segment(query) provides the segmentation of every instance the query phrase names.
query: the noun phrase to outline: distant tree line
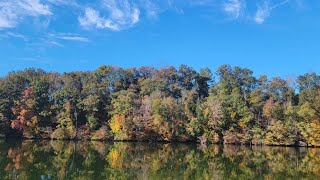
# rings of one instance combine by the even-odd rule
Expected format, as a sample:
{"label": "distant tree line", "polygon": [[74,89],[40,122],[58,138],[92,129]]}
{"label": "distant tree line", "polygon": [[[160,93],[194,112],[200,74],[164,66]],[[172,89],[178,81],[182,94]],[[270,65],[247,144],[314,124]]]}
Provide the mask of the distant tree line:
{"label": "distant tree line", "polygon": [[269,79],[264,75],[256,78],[250,69],[223,65],[214,74],[208,67],[197,71],[185,65],[181,65],[178,69],[172,66],[165,68],[158,69],[151,67],[130,68],[126,69],[110,66],[102,66],[92,72],[73,72],[60,74],[51,72],[46,72],[40,69],[27,69],[23,71],[13,72],[0,79],[0,136],[5,137],[65,139],[121,140],[154,141],[199,141],[213,143],[284,145],[320,146],[320,77],[315,73],[310,73],[300,76],[296,80],[290,79],[275,78]]}

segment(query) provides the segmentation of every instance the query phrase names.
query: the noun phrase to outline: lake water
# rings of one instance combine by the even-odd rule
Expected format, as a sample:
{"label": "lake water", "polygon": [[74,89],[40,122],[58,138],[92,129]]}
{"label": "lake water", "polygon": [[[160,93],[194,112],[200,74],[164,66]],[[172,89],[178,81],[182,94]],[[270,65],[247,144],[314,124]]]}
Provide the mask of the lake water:
{"label": "lake water", "polygon": [[121,142],[109,143],[105,142],[41,141],[0,141],[0,179],[82,179],[86,180],[113,179],[201,179],[302,179],[320,179],[320,149],[312,148],[267,147],[225,146],[212,145],[205,147],[200,147],[195,144],[185,144],[141,143]]}

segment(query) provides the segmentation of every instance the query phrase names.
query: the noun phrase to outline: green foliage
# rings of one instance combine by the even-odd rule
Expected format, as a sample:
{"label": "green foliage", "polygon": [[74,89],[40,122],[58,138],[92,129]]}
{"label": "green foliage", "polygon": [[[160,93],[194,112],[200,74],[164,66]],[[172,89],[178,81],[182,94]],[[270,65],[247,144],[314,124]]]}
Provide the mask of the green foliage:
{"label": "green foliage", "polygon": [[134,107],[135,93],[129,90],[122,90],[118,92],[113,94],[113,98],[111,102],[113,111],[112,110],[112,114],[115,114],[128,115],[133,113]]}
{"label": "green foliage", "polygon": [[68,101],[67,101],[64,106],[64,110],[60,112],[58,119],[57,118],[58,126],[56,127],[70,130],[73,130],[75,128],[73,122],[73,117],[71,113],[71,103]]}
{"label": "green foliage", "polygon": [[144,79],[141,83],[141,89],[140,93],[143,97],[145,95],[149,95],[149,96],[154,92],[158,91],[165,92],[166,88],[167,85],[165,81],[157,79]]}
{"label": "green foliage", "polygon": [[268,127],[265,139],[265,144],[272,145],[294,145],[295,143],[295,135],[291,127],[292,125],[293,124],[287,125],[284,123],[283,122],[274,120],[275,121],[272,121]]}
{"label": "green foliage", "polygon": [[99,124],[98,125],[98,120],[95,116],[91,115],[88,115],[87,117],[87,121],[90,128],[91,129],[95,130],[98,126]]}

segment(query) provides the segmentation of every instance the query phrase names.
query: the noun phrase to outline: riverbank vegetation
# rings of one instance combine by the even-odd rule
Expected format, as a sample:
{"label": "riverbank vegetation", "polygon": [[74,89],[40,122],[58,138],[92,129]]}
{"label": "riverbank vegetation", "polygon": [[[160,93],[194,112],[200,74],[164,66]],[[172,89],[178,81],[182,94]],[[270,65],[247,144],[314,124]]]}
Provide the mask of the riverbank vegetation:
{"label": "riverbank vegetation", "polygon": [[71,72],[62,74],[35,69],[27,69],[23,71],[13,72],[0,79],[0,133],[2,137],[71,139],[161,141],[199,141],[213,143],[284,145],[320,146],[320,76],[314,73],[310,73],[300,76],[295,79],[269,78],[265,76],[255,77],[250,69],[225,65],[221,66],[214,72],[207,68],[196,71],[190,67],[182,65],[178,68],[172,67],[157,69],[150,67],[130,68],[126,69],[109,66],[102,66],[91,72]]}

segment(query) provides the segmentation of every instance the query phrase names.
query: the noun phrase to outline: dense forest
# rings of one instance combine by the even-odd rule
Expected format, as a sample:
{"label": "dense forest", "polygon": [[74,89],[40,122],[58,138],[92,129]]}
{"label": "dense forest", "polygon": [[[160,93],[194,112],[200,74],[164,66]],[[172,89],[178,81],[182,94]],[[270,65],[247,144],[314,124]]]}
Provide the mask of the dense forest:
{"label": "dense forest", "polygon": [[158,69],[151,67],[130,68],[126,69],[110,66],[102,66],[91,72],[73,72],[60,74],[36,69],[27,69],[23,71],[13,72],[0,79],[0,136],[4,138],[14,137],[27,138],[78,139],[107,140],[164,141],[198,141],[210,143],[286,145],[320,146],[320,77],[315,73],[310,73],[300,76],[295,79],[269,78],[265,76],[255,77],[250,69],[225,65],[219,67],[216,73],[207,68],[197,71],[186,65],[182,65],[178,68],[170,67]]}

